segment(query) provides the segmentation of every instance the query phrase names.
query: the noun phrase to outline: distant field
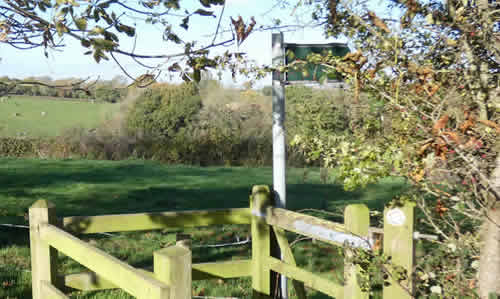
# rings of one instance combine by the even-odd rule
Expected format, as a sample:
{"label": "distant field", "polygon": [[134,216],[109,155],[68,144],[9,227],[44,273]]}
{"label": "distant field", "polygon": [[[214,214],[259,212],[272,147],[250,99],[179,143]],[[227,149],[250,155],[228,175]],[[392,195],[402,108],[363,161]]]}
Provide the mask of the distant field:
{"label": "distant field", "polygon": [[91,128],[96,126],[110,114],[117,105],[106,103],[92,103],[84,100],[80,101],[73,99],[65,99],[45,97],[14,96],[0,103],[0,136],[17,136],[21,135],[34,136],[56,136],[62,133],[67,129],[76,127]]}

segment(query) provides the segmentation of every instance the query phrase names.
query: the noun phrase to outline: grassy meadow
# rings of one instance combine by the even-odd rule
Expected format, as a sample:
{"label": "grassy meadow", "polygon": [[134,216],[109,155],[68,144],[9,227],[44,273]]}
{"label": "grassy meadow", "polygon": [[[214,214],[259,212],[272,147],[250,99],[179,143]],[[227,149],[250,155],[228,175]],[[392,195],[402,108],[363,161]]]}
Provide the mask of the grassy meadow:
{"label": "grassy meadow", "polygon": [[45,97],[23,96],[12,96],[0,103],[0,136],[25,136],[38,137],[55,136],[59,135],[69,128],[80,127],[89,129],[96,127],[105,117],[119,106],[108,103],[81,101],[73,99],[66,99]]}
{"label": "grassy meadow", "polygon": [[[219,208],[247,207],[250,187],[256,184],[272,184],[272,168],[214,167],[198,167],[161,165],[150,161],[129,160],[116,162],[108,161],[14,159],[0,158],[0,223],[27,225],[25,214],[29,206],[38,199],[46,199],[54,202],[59,216],[84,215]],[[338,214],[329,218],[340,222],[343,208],[349,203],[365,203],[372,209],[381,210],[386,202],[405,188],[404,182],[396,179],[388,179],[359,191],[347,192],[333,182],[334,172],[328,183],[318,169],[288,169],[287,205],[289,209],[298,210],[307,208],[322,209]],[[29,245],[28,229],[0,226],[0,298],[31,298]],[[147,268],[152,266],[153,252],[174,242],[176,231],[162,230],[82,236],[83,239],[136,267]],[[209,244],[229,243],[246,239],[249,234],[249,226],[225,226],[185,230],[193,237],[193,262],[203,262],[250,258],[250,244],[215,248],[202,246]],[[306,240],[297,243],[293,248],[298,264],[309,270],[341,282],[343,258],[334,247]],[[211,281],[196,281],[193,285],[193,295],[249,298],[251,293],[250,282],[248,278]],[[70,298],[131,298],[119,289],[99,292],[72,292]],[[61,273],[76,273],[86,270],[67,257],[61,256],[59,269]],[[309,290],[310,298],[323,298],[320,294]],[[298,236],[289,234],[290,242]],[[375,226],[378,220],[372,217]]]}

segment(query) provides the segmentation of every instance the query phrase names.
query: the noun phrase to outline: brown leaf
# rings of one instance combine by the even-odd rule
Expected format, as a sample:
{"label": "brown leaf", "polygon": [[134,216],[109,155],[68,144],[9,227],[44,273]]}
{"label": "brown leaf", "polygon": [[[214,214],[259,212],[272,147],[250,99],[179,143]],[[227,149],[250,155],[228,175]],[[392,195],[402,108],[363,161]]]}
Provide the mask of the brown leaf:
{"label": "brown leaf", "polygon": [[440,86],[436,84],[430,84],[430,87],[427,92],[429,97],[431,97],[439,90]]}
{"label": "brown leaf", "polygon": [[494,122],[493,121],[480,119],[479,122],[487,126],[495,129],[498,135],[499,133],[500,135],[500,125]]}
{"label": "brown leaf", "polygon": [[472,128],[475,124],[475,119],[473,118],[469,118],[460,126],[460,130],[464,133],[470,128]]}
{"label": "brown leaf", "polygon": [[367,76],[372,79],[375,77],[375,74],[377,70],[375,69],[371,69],[367,71]]}
{"label": "brown leaf", "polygon": [[421,67],[417,69],[417,73],[420,75],[428,75],[433,73],[433,72],[432,68],[426,66],[422,66],[424,67]]}
{"label": "brown leaf", "polygon": [[449,131],[445,132],[443,132],[443,136],[444,135],[450,139],[457,144],[460,144],[461,142],[459,135],[455,132]]}
{"label": "brown leaf", "polygon": [[478,139],[474,136],[470,138],[464,146],[465,148],[469,149],[475,147],[477,144],[478,146]]}
{"label": "brown leaf", "polygon": [[425,174],[425,170],[423,169],[419,169],[421,170],[417,170],[412,174],[412,178],[417,182],[420,182],[423,178]]}
{"label": "brown leaf", "polygon": [[330,16],[329,18],[330,24],[335,24],[337,19],[337,0],[329,0],[329,8]]}
{"label": "brown leaf", "polygon": [[441,217],[443,217],[444,213],[448,211],[449,209],[445,207],[443,203],[438,199],[436,203],[435,210],[440,216]]}
{"label": "brown leaf", "polygon": [[429,142],[430,143],[427,143],[420,147],[420,148],[417,153],[417,154],[421,156],[422,155],[425,153],[426,149],[430,147],[433,144]]}
{"label": "brown leaf", "polygon": [[383,235],[379,234],[375,236],[376,239],[372,247],[372,249],[374,252],[378,252],[381,248],[382,250],[382,236]]}
{"label": "brown leaf", "polygon": [[378,28],[386,32],[386,33],[390,33],[391,32],[389,28],[387,26],[374,12],[370,11],[369,13],[368,11],[368,16],[369,16],[372,23]]}
{"label": "brown leaf", "polygon": [[435,123],[432,129],[432,134],[437,135],[438,135],[443,128],[445,128],[446,125],[449,119],[449,116],[445,114]]}
{"label": "brown leaf", "polygon": [[349,60],[353,62],[357,62],[363,55],[362,55],[361,51],[357,50],[359,51],[347,53],[342,60],[347,61]]}

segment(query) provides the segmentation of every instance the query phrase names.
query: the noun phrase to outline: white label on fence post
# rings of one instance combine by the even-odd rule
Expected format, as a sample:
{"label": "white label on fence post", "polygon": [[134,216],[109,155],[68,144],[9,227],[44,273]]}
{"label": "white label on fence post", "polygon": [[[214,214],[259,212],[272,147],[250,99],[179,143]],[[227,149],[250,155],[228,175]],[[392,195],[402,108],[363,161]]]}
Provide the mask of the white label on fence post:
{"label": "white label on fence post", "polygon": [[401,209],[397,208],[395,208],[390,210],[389,210],[386,215],[386,219],[390,225],[397,226],[401,226],[405,224],[406,218],[405,214],[404,213]]}
{"label": "white label on fence post", "polygon": [[313,225],[300,220],[294,222],[294,228],[299,232],[303,232],[311,236],[315,236],[319,239],[323,239],[331,241],[336,243],[343,244],[347,243],[350,247],[356,248],[371,249],[371,243],[370,241],[348,233],[339,232],[322,227],[323,226]]}

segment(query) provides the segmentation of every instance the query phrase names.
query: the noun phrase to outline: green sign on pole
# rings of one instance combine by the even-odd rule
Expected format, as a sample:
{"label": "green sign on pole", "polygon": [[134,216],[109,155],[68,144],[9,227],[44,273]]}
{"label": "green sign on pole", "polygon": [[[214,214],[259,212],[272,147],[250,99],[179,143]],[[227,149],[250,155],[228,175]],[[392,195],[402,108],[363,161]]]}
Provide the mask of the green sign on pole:
{"label": "green sign on pole", "polygon": [[[335,56],[342,57],[349,53],[349,49],[347,44],[341,43],[315,44],[301,44],[285,43],[284,45],[286,54],[285,58],[285,62],[287,65],[298,59],[302,60],[306,60],[309,54],[321,54],[325,55],[330,53]],[[286,81],[290,83],[304,81],[319,81],[326,71],[324,66],[308,63],[305,68],[300,69],[296,71],[290,70],[286,75]],[[341,75],[336,73],[329,73],[327,79],[338,81],[342,80]]]}

